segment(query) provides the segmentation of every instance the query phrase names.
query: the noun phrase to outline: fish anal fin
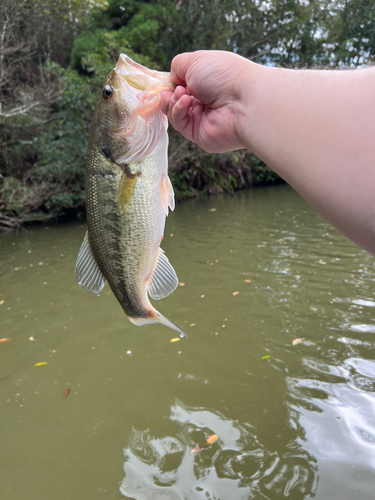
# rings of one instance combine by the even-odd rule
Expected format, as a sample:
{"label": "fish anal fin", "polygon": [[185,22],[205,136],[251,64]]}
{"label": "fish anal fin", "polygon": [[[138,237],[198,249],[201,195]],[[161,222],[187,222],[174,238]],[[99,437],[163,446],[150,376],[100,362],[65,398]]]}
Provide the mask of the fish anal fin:
{"label": "fish anal fin", "polygon": [[81,286],[90,293],[99,296],[105,284],[105,278],[98,266],[92,252],[88,237],[87,231],[85,236],[78,255],[75,266],[75,276],[78,283]]}
{"label": "fish anal fin", "polygon": [[162,178],[161,193],[161,200],[162,206],[166,214],[167,216],[168,214],[168,207],[173,211],[175,207],[174,192],[169,176],[164,176],[163,174]]}
{"label": "fish anal fin", "polygon": [[151,298],[155,300],[160,300],[172,293],[178,287],[178,279],[176,273],[165,254],[163,250],[159,246],[158,254],[155,267],[151,277],[149,280],[147,289]]}

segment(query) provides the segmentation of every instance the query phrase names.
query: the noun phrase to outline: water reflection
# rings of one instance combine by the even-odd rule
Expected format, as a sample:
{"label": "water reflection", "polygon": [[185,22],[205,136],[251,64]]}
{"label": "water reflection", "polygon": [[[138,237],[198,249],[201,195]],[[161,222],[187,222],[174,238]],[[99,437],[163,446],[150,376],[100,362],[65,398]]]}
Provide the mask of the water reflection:
{"label": "water reflection", "polygon": [[310,372],[310,378],[287,378],[289,393],[292,397],[290,407],[294,409],[300,430],[299,434],[304,436],[307,447],[318,460],[320,472],[320,498],[353,498],[354,494],[360,493],[362,498],[373,499],[375,462],[375,362],[356,358],[347,358],[342,366],[329,365],[315,360],[306,360],[305,366]]}
{"label": "water reflection", "polygon": [[[224,499],[239,500],[252,498],[263,499],[275,498],[275,494],[296,499],[314,495],[317,487],[317,475],[318,469],[316,459],[305,449],[302,439],[295,434],[283,452],[269,449],[259,439],[256,429],[247,423],[231,420],[221,413],[203,408],[190,408],[177,401],[172,407],[169,419],[177,425],[175,436],[156,437],[151,430],[132,430],[128,447],[123,451],[126,458],[124,466],[125,476],[120,489],[125,497],[137,500],[161,499],[176,500]],[[219,440],[196,454],[189,454],[195,446],[205,444],[208,435],[219,434]],[[297,432],[295,417],[291,415],[290,422]]]}

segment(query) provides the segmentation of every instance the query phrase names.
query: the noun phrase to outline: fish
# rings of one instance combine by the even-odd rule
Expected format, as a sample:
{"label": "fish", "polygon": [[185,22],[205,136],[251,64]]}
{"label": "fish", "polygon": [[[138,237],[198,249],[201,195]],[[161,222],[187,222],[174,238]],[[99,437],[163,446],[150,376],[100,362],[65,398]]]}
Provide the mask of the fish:
{"label": "fish", "polygon": [[107,282],[128,318],[134,325],[141,326],[157,323],[167,326],[185,336],[182,330],[153,307],[149,299],[160,300],[172,293],[178,287],[178,279],[175,271],[161,247],[167,213],[175,207],[173,187],[168,176],[168,121],[160,107],[160,97],[163,90],[174,91],[175,85],[169,81],[169,73],[149,69],[135,62],[125,54],[121,54],[114,69],[110,72],[105,82],[95,110],[90,130],[86,169],[86,197],[87,231],[79,251],[75,267],[75,276],[79,285],[92,294],[99,295]]}

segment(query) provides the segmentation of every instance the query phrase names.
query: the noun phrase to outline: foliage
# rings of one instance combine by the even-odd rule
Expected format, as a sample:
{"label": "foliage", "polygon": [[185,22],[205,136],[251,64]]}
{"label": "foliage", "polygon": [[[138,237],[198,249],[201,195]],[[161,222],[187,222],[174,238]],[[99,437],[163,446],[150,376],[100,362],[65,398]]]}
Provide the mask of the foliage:
{"label": "foliage", "polygon": [[107,31],[103,29],[98,29],[91,33],[84,33],[75,39],[72,51],[71,61],[71,65],[78,73],[83,74],[90,75],[100,89],[107,75],[113,68],[120,54],[124,52],[128,54],[131,58],[144,65],[155,65],[148,56],[145,56],[135,53],[125,36],[125,30],[122,28],[117,31]]}

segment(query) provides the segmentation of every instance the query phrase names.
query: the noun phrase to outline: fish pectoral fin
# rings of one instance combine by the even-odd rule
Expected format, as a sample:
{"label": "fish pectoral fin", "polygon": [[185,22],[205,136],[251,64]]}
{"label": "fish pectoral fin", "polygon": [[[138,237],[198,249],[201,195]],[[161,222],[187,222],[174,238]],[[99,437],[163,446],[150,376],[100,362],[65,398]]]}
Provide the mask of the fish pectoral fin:
{"label": "fish pectoral fin", "polygon": [[178,279],[174,269],[168,259],[163,250],[159,246],[159,250],[156,264],[152,275],[149,281],[147,290],[151,298],[155,300],[160,300],[172,293],[178,287]]}
{"label": "fish pectoral fin", "polygon": [[78,255],[75,266],[75,276],[78,283],[81,286],[90,293],[99,296],[105,284],[105,278],[98,266],[92,252],[88,237],[88,231],[85,236]]}
{"label": "fish pectoral fin", "polygon": [[174,191],[169,176],[165,176],[163,175],[162,179],[161,198],[162,202],[162,206],[167,216],[168,214],[168,206],[172,212],[173,211],[175,207]]}
{"label": "fish pectoral fin", "polygon": [[137,179],[139,175],[138,173],[132,174],[129,169],[127,165],[125,165],[123,173],[120,182],[118,190],[118,202],[119,210],[122,215],[130,202],[133,196]]}

